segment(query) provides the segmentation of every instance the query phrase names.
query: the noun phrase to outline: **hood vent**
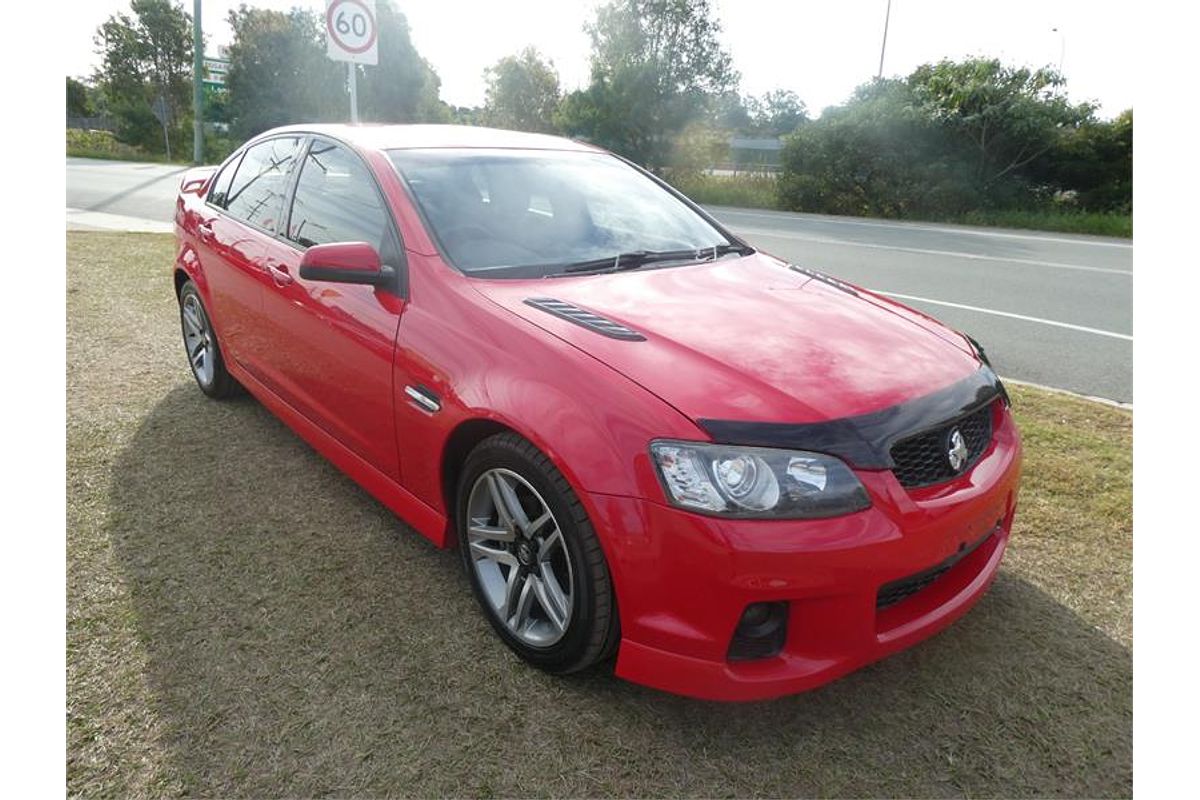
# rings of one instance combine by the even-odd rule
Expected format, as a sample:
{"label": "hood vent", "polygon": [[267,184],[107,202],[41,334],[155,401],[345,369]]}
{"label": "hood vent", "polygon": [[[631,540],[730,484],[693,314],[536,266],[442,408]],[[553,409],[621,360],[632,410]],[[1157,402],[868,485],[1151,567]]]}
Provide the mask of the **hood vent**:
{"label": "hood vent", "polygon": [[568,302],[552,298],[526,298],[525,304],[610,338],[629,341],[645,341],[645,336],[631,329],[597,314]]}
{"label": "hood vent", "polygon": [[852,286],[824,273],[802,266],[791,264],[788,268],[793,271],[803,274],[809,277],[823,282],[851,295],[858,296],[858,292]]}

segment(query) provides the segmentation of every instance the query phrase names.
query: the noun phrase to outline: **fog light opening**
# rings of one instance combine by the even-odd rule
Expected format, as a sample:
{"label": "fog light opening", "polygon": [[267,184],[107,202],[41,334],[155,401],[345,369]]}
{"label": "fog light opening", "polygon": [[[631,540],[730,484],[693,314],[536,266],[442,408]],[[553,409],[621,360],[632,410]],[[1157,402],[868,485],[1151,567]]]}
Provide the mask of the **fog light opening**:
{"label": "fog light opening", "polygon": [[729,647],[727,658],[731,661],[742,661],[769,658],[777,655],[781,652],[786,639],[788,610],[788,604],[784,602],[762,602],[748,605],[744,610]]}

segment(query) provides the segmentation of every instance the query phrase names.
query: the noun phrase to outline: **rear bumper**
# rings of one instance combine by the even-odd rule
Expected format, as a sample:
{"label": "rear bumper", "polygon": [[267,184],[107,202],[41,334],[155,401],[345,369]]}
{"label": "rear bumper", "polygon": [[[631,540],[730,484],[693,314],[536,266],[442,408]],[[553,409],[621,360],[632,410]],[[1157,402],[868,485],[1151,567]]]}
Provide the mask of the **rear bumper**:
{"label": "rear bumper", "polygon": [[[715,519],[640,499],[599,495],[591,497],[617,587],[623,637],[615,670],[622,678],[675,693],[713,700],[759,700],[810,689],[927,638],[959,618],[984,594],[997,572],[1010,535],[1020,476],[1021,445],[1008,409],[997,408],[993,445],[972,469],[949,484],[910,492],[901,487],[891,472],[859,472],[873,502],[871,509],[835,519],[791,522]],[[757,602],[787,602],[789,611],[785,644],[779,655],[753,661],[728,661],[725,654],[745,606]],[[908,578],[924,576],[941,565],[936,578],[890,605],[878,606],[880,588]]]}

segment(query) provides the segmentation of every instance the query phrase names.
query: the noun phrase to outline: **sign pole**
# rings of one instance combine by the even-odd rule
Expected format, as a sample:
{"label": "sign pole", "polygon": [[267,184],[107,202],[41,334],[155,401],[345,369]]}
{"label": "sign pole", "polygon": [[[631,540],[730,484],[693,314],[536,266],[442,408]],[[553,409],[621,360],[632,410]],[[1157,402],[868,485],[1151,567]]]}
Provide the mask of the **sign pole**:
{"label": "sign pole", "polygon": [[347,76],[350,99],[350,122],[356,126],[359,122],[357,88],[357,64],[378,65],[378,31],[376,15],[376,0],[327,0],[325,19],[326,51],[328,59],[347,62]]}
{"label": "sign pole", "polygon": [[193,33],[194,60],[193,67],[193,127],[194,137],[193,160],[194,164],[199,165],[203,163],[203,46],[201,15],[201,0],[194,0]]}

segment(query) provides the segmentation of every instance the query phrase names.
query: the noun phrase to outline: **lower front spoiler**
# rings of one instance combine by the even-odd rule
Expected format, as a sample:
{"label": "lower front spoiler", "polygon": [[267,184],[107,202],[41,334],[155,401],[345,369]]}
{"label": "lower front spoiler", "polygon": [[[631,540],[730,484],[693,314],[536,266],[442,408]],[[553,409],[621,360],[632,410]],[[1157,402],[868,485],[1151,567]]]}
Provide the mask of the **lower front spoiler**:
{"label": "lower front spoiler", "polygon": [[[943,578],[911,598],[877,611],[875,636],[858,647],[818,657],[785,651],[776,657],[752,662],[712,661],[666,651],[626,639],[622,641],[615,674],[627,680],[661,690],[705,700],[748,701],[768,699],[810,690],[912,645],[939,632],[961,617],[981,598],[995,578],[1008,541],[1009,526],[998,528],[977,548],[953,567]],[[803,635],[803,629],[793,629],[789,635]]]}

